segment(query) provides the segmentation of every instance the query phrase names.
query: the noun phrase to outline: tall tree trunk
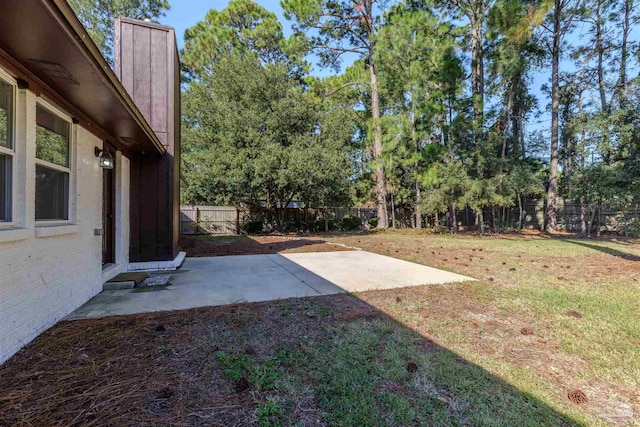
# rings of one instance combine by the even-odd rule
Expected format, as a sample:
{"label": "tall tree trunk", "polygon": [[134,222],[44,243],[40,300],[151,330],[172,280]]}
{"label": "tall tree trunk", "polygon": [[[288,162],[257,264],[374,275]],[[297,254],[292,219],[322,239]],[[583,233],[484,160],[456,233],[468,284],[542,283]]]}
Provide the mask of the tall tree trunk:
{"label": "tall tree trunk", "polygon": [[587,236],[588,236],[587,229],[586,216],[585,197],[581,195],[580,200],[580,227],[581,227],[580,231],[582,235]]}
{"label": "tall tree trunk", "polygon": [[513,158],[525,158],[524,141],[524,132],[522,122],[523,120],[522,115],[522,111],[526,102],[522,95],[521,88],[527,84],[523,81],[523,77],[520,72],[516,77],[513,78],[512,87],[513,98],[511,116],[511,132],[513,136]]}
{"label": "tall tree trunk", "polygon": [[500,232],[499,230],[498,223],[496,217],[496,211],[494,206],[492,206],[492,219],[493,231],[494,233],[498,233]]}
{"label": "tall tree trunk", "polygon": [[475,224],[480,235],[484,235],[485,233],[485,227],[482,208],[480,210],[475,212]]}
{"label": "tall tree trunk", "polygon": [[382,163],[382,141],[381,114],[377,78],[376,72],[373,61],[373,48],[372,46],[369,56],[370,83],[371,87],[371,103],[374,132],[374,140],[373,153],[376,166],[376,191],[377,211],[378,221],[377,228],[382,229],[389,227],[387,207],[387,197],[386,182],[384,170],[384,166]]}
{"label": "tall tree trunk", "polygon": [[[609,105],[606,96],[606,87],[604,65],[604,50],[603,35],[604,17],[602,17],[602,0],[597,1],[596,14],[596,23],[595,27],[596,31],[597,72],[599,95],[600,96],[601,112],[606,114],[609,110]],[[609,135],[608,126],[605,125],[603,135],[603,143],[606,148],[604,158],[608,160],[610,154],[609,143]]]}
{"label": "tall tree trunk", "polygon": [[449,209],[450,209],[451,222],[452,230],[453,233],[457,233],[458,231],[458,227],[456,215],[456,210],[454,206],[452,204]]}
{"label": "tall tree trunk", "polygon": [[415,219],[416,228],[421,230],[422,226],[422,220],[421,207],[422,199],[420,186],[418,181],[416,179],[416,198]]}
{"label": "tall tree trunk", "polygon": [[[420,165],[417,160],[414,167],[415,181],[415,190],[416,194],[415,205],[415,229],[422,229],[422,222],[421,205],[422,201],[421,190],[419,180],[419,171]],[[420,145],[416,135],[415,103],[413,97],[414,96],[412,93],[412,110],[411,117],[412,133],[412,137],[414,145],[416,155],[418,155],[420,151]]]}
{"label": "tall tree trunk", "polygon": [[551,134],[550,161],[549,184],[547,195],[546,229],[549,233],[557,230],[557,215],[556,208],[558,181],[558,160],[559,108],[559,66],[560,50],[561,28],[561,15],[562,13],[561,0],[554,0],[554,15],[552,49],[552,111]]}
{"label": "tall tree trunk", "polygon": [[591,235],[591,230],[592,230],[595,219],[596,212],[596,208],[594,205],[590,221],[588,226],[587,233],[587,237],[590,237]]}
{"label": "tall tree trunk", "polygon": [[503,133],[501,153],[501,159],[504,160],[506,156],[508,142],[509,136],[509,128],[512,122],[511,118],[513,99],[513,87],[511,87],[507,90],[509,91],[504,111],[505,117],[505,123]]}
{"label": "tall tree trunk", "polygon": [[598,0],[596,10],[596,40],[597,62],[597,69],[598,83],[601,107],[602,112],[606,112],[608,109],[608,105],[606,97],[606,92],[604,72],[604,48],[602,36],[603,30],[603,18],[601,15],[601,1]]}
{"label": "tall tree trunk", "polygon": [[620,108],[626,108],[627,78],[628,43],[628,39],[630,31],[630,19],[634,2],[636,0],[624,0],[624,12],[622,36],[621,49],[621,55],[619,75],[616,91],[619,100]]}
{"label": "tall tree trunk", "polygon": [[392,224],[392,228],[396,229],[395,214],[395,204],[393,191],[390,196],[391,202]]}
{"label": "tall tree trunk", "polygon": [[518,201],[519,213],[518,228],[518,232],[521,233],[523,228],[523,224],[524,214],[523,206],[522,197],[520,193],[518,193],[518,198],[517,196]]}
{"label": "tall tree trunk", "polygon": [[471,53],[472,57],[471,68],[473,115],[474,122],[473,125],[473,132],[474,143],[478,143],[483,131],[484,107],[484,73],[483,50],[483,23],[485,11],[485,4],[484,0],[473,0],[469,16],[471,27]]}
{"label": "tall tree trunk", "polygon": [[326,207],[323,212],[324,214],[324,230],[325,232],[329,232],[329,224],[327,211]]}
{"label": "tall tree trunk", "polygon": [[444,147],[449,147],[449,129],[447,117],[448,115],[448,106],[446,101],[446,97],[442,94],[440,101],[442,108],[442,112],[440,118],[440,123],[442,134],[443,143]]}

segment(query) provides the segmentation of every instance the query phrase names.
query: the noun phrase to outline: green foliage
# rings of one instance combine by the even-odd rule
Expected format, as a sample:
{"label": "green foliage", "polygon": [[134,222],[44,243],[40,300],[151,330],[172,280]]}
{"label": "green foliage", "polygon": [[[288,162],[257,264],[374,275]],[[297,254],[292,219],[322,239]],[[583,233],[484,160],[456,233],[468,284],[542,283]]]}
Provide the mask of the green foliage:
{"label": "green foliage", "polygon": [[266,360],[263,364],[256,366],[251,376],[257,387],[261,390],[274,390],[276,387],[276,382],[282,373],[282,369],[277,358],[271,358]]}
{"label": "green foliage", "polygon": [[247,202],[257,204],[266,200],[267,208],[273,210],[275,226],[281,228],[280,210],[294,199],[303,201],[309,206],[321,207],[337,204],[347,204],[350,198],[349,187],[350,162],[347,149],[352,130],[350,121],[344,119],[349,112],[339,108],[326,108],[314,103],[309,95],[302,90],[299,81],[289,76],[289,69],[283,64],[262,64],[256,59],[249,57],[228,56],[217,64],[213,75],[191,83],[184,95],[184,143],[183,156],[185,176],[190,185],[183,190],[183,200],[187,203],[213,204]]}
{"label": "green foliage", "polygon": [[253,362],[250,356],[246,354],[235,353],[226,355],[224,352],[218,352],[216,355],[217,360],[222,364],[222,371],[225,376],[232,381],[238,381],[242,378],[248,378],[253,370]]}
{"label": "green foliage", "polygon": [[9,121],[12,114],[13,105],[13,88],[9,85],[0,80],[0,146],[9,147],[11,135],[10,132]]}
{"label": "green foliage", "polygon": [[374,228],[377,227],[378,219],[377,217],[372,217],[368,219],[367,222],[368,223],[370,227]]}
{"label": "green foliage", "polygon": [[185,31],[185,46],[182,52],[182,60],[185,68],[192,76],[203,77],[212,74],[215,66],[221,59],[229,55],[240,56],[255,56],[265,63],[283,63],[289,61],[284,52],[286,42],[282,33],[282,27],[274,13],[269,11],[251,0],[232,0],[222,12],[212,9],[206,14],[205,19]]}
{"label": "green foliage", "polygon": [[42,126],[37,126],[36,131],[36,158],[61,166],[69,166],[69,137],[52,131]]}
{"label": "green foliage", "polygon": [[[190,186],[182,190],[184,203],[231,204],[242,202],[265,209],[267,226],[285,230],[281,209],[294,199],[311,208],[378,202],[380,169],[385,190],[403,221],[457,229],[453,213],[470,207],[482,233],[485,212],[492,212],[495,231],[521,228],[524,200],[542,195],[550,181],[549,132],[543,127],[530,125],[539,119],[539,101],[530,91],[533,74],[549,64],[548,34],[544,32],[556,12],[552,0],[441,1],[388,3],[314,0],[281,0],[285,17],[293,22],[293,35],[285,40],[276,15],[250,0],[234,0],[222,11],[211,10],[203,20],[187,31],[183,57],[191,78],[184,95],[184,172]],[[624,42],[638,18],[635,1],[585,0],[578,9],[571,0],[558,13],[566,32],[578,21],[588,29],[588,36],[573,48],[570,56],[580,73],[560,73],[559,102],[559,195],[582,199],[591,213],[598,204],[609,203],[625,212],[640,195],[640,84],[622,71],[638,64],[638,43]],[[322,78],[305,75],[304,55],[315,51],[322,66],[339,70],[342,58],[348,55],[356,60],[339,74]],[[512,223],[494,213],[509,208],[520,210],[520,221]],[[329,230],[355,227],[355,220],[328,220]],[[326,223],[322,219],[308,225],[310,230],[323,231]],[[484,79],[479,88],[468,81],[480,72]],[[380,104],[379,119],[375,112],[376,97]],[[481,49],[472,41],[479,36]]]}
{"label": "green foliage", "polygon": [[349,231],[354,230],[361,228],[362,224],[362,223],[361,219],[357,216],[348,214],[342,218],[341,223],[341,229],[345,231]]}
{"label": "green foliage", "polygon": [[369,53],[371,35],[376,31],[373,27],[379,22],[375,16],[375,11],[370,0],[360,3],[347,1],[305,0],[281,0],[281,6],[284,11],[285,18],[294,22],[294,30],[298,39],[308,46],[316,51],[323,66],[339,68],[341,58],[346,52],[366,57]]}
{"label": "green foliage", "polygon": [[245,222],[242,227],[244,231],[248,234],[257,234],[262,232],[264,227],[264,221],[260,219],[253,219]]}
{"label": "green foliage", "polygon": [[113,55],[114,19],[121,16],[143,20],[146,19],[154,20],[163,16],[170,7],[169,0],[69,0],[69,4],[93,40],[100,49],[107,60],[113,64]]}
{"label": "green foliage", "polygon": [[219,225],[214,221],[203,220],[199,220],[195,225],[195,230],[197,233],[204,234],[212,234],[219,230]]}
{"label": "green foliage", "polygon": [[229,380],[236,382],[244,378],[256,386],[259,390],[264,391],[274,390],[277,382],[283,371],[278,356],[266,360],[261,364],[256,364],[250,355],[242,353],[234,353],[226,354],[223,352],[217,352],[216,357],[221,366],[222,372]]}
{"label": "green foliage", "polygon": [[282,425],[283,413],[279,406],[272,400],[268,400],[268,401],[260,405],[257,410],[256,414],[259,423],[261,427],[274,427]]}
{"label": "green foliage", "polygon": [[325,219],[321,216],[312,222],[309,226],[310,231],[315,232],[325,232],[325,230],[332,231],[341,230],[341,222],[333,218],[328,218],[325,222]]}
{"label": "green foliage", "polygon": [[628,229],[629,233],[633,235],[634,236],[640,236],[640,218],[634,218],[630,223]]}
{"label": "green foliage", "polygon": [[0,109],[0,146],[8,146],[10,135],[9,137],[8,117],[5,110]]}

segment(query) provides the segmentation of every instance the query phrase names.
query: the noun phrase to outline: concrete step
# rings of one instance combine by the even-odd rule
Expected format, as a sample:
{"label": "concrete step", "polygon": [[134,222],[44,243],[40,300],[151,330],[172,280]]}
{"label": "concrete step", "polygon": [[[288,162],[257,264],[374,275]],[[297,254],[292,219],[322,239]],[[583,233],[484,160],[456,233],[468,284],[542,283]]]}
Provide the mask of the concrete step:
{"label": "concrete step", "polygon": [[131,289],[137,286],[148,278],[148,274],[144,272],[130,272],[126,273],[122,273],[108,281],[103,285],[103,291],[112,290],[118,290]]}

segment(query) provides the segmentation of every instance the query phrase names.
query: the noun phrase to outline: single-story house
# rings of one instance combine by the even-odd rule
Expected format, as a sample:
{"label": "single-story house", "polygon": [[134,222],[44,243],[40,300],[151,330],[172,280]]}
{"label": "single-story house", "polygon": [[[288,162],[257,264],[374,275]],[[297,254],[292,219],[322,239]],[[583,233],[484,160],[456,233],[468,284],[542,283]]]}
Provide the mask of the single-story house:
{"label": "single-story house", "polygon": [[180,67],[174,29],[157,24],[122,18],[115,22],[114,69],[109,65],[65,0],[1,0],[0,5],[0,364],[31,340],[101,291],[104,282],[123,272],[153,266],[174,265],[178,256],[180,151]]}

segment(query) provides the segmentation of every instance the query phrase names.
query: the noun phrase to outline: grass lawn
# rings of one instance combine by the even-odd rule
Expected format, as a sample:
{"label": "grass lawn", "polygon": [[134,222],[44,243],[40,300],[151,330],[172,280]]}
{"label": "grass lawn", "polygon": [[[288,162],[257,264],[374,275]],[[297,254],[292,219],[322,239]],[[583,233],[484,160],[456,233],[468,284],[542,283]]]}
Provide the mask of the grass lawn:
{"label": "grass lawn", "polygon": [[[474,282],[232,306],[94,320],[61,322],[0,367],[0,425],[188,425],[227,426],[266,425],[407,426],[501,426],[638,425],[640,416],[640,245],[608,241],[511,236],[486,238],[391,232],[342,236],[318,236],[308,245],[301,242],[275,246],[268,240],[240,243],[271,246],[270,250],[308,250],[310,245],[344,244],[476,277]],[[237,239],[227,239],[228,245],[238,245]],[[225,247],[218,239],[212,247]]]}

